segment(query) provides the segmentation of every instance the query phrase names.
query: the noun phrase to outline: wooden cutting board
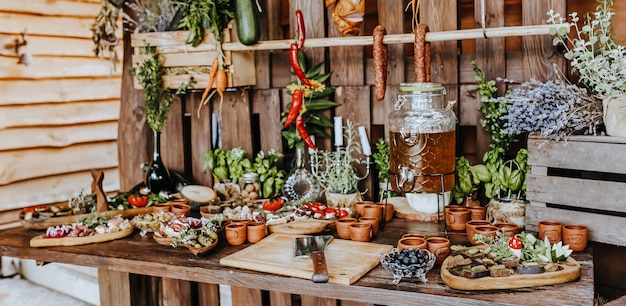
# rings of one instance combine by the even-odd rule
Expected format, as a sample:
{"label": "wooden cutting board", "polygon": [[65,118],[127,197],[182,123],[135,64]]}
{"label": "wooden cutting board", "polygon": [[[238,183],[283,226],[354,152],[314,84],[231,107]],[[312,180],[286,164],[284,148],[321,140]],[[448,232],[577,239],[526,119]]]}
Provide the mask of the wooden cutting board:
{"label": "wooden cutting board", "polygon": [[[416,211],[411,207],[405,197],[392,197],[388,199],[388,202],[393,204],[395,209],[395,216],[399,218],[417,221],[426,222],[438,222],[437,214],[427,214]],[[439,220],[444,220],[443,213],[442,211],[439,215]]]}
{"label": "wooden cutting board", "polygon": [[119,239],[126,237],[132,234],[134,230],[134,227],[130,227],[125,230],[112,233],[96,234],[91,236],[79,237],[48,238],[46,238],[46,234],[42,234],[34,237],[30,240],[30,247],[67,246],[82,245],[103,242]]}
{"label": "wooden cutting board", "polygon": [[[87,218],[93,215],[89,213],[84,214],[74,215],[46,218],[39,218],[28,220],[21,220],[24,228],[38,230],[46,230],[47,228],[52,226],[67,225],[75,223],[78,218]],[[105,210],[105,211],[96,213],[97,216],[103,216],[108,215],[112,217],[119,214],[123,218],[130,218],[140,214],[144,214],[153,212],[153,206],[137,208],[122,210]]]}
{"label": "wooden cutting board", "polygon": [[[310,279],[313,273],[313,266],[310,258],[293,256],[293,238],[302,235],[291,235],[274,233],[257,243],[221,259],[220,264],[232,267],[252,270],[288,276]],[[350,285],[356,281],[380,263],[380,255],[394,246],[388,245],[354,241],[335,238],[327,245],[325,251],[330,283]]]}
{"label": "wooden cutting board", "polygon": [[574,259],[570,257],[564,262],[557,264],[562,268],[554,272],[546,272],[539,274],[517,274],[507,277],[485,277],[472,279],[458,276],[451,274],[447,268],[449,257],[442,263],[441,276],[445,284],[452,288],[460,290],[481,290],[504,289],[509,289],[530,287],[551,285],[569,282],[578,279],[580,275],[580,264]]}

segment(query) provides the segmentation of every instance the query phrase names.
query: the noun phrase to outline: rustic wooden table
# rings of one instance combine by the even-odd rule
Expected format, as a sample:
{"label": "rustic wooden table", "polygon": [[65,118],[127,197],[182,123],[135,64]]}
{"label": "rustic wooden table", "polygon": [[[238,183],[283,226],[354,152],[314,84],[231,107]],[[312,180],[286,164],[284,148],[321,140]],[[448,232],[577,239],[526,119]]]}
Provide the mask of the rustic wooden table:
{"label": "rustic wooden table", "polygon": [[[571,305],[593,305],[594,291],[593,259],[590,247],[584,252],[575,253],[573,257],[581,263],[581,276],[579,280],[563,284],[549,286],[511,290],[475,291],[460,291],[449,288],[442,282],[438,266],[428,273],[428,283],[423,283],[413,279],[403,279],[397,287],[391,283],[393,277],[379,265],[352,285],[315,284],[308,280],[227,267],[219,265],[219,259],[246,247],[246,243],[238,247],[229,246],[224,239],[220,239],[219,245],[211,252],[201,257],[196,257],[183,248],[173,248],[157,244],[150,235],[142,236],[136,233],[124,239],[91,245],[63,247],[33,248],[29,247],[29,240],[41,232],[19,228],[0,231],[0,255],[32,259],[39,261],[65,263],[100,268],[99,276],[102,305],[117,305],[130,304],[130,295],[146,289],[133,285],[132,290],[128,279],[129,275],[144,275],[168,279],[198,282],[198,290],[202,290],[202,284],[223,284],[239,288],[248,288],[322,298],[386,305],[412,305],[418,304],[449,305],[508,305],[513,304],[536,305],[548,304]],[[443,224],[419,222],[395,219],[384,227],[374,241],[394,245],[402,234],[408,232],[422,232],[428,235],[443,235]],[[467,243],[465,233],[449,231],[449,237],[453,243]],[[205,302],[200,301],[199,305],[209,305]],[[246,305],[254,305],[249,299]],[[256,303],[261,306],[261,298]]]}

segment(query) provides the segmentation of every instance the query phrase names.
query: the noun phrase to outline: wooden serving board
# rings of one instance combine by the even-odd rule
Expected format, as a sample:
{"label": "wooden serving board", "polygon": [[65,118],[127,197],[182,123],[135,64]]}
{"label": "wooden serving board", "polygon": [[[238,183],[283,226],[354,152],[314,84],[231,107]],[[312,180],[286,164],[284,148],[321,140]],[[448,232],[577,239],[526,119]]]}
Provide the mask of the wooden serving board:
{"label": "wooden serving board", "polygon": [[33,237],[30,241],[30,246],[33,247],[66,246],[82,245],[102,242],[114,240],[126,237],[132,234],[134,230],[134,227],[131,227],[125,230],[113,233],[97,234],[91,236],[79,237],[48,238],[43,234]]}
{"label": "wooden serving board", "polygon": [[[76,218],[86,217],[90,217],[92,214],[80,214],[78,215],[72,215],[56,217],[44,218],[39,218],[28,220],[22,220],[22,226],[28,229],[45,230],[50,226],[68,225],[76,222]],[[140,214],[150,213],[153,212],[153,206],[148,207],[144,207],[124,210],[107,210],[102,212],[98,212],[96,216],[103,216],[108,215],[112,217],[121,214],[122,218],[126,219]]]}
{"label": "wooden serving board", "polygon": [[320,233],[331,230],[335,229],[335,221],[329,220],[304,219],[287,223],[274,225],[270,225],[269,228],[270,233],[293,234],[303,235],[310,234]]}
{"label": "wooden serving board", "polygon": [[563,269],[553,272],[546,272],[539,274],[517,274],[507,277],[499,277],[495,278],[491,276],[473,279],[462,277],[451,274],[448,269],[448,258],[442,264],[441,273],[441,277],[446,285],[453,289],[464,290],[482,290],[505,289],[523,288],[528,287],[551,285],[569,282],[580,278],[580,264],[574,259],[570,257],[564,262],[557,264]]}
{"label": "wooden serving board", "polygon": [[[274,233],[257,243],[237,252],[222,258],[220,264],[227,266],[307,279],[311,279],[313,272],[312,259],[305,257],[294,257],[293,238],[302,235],[291,235]],[[390,245],[344,240],[336,238],[329,243],[324,251],[328,269],[330,283],[350,285],[356,281],[380,263],[380,255],[393,247]]]}
{"label": "wooden serving board", "polygon": [[[427,214],[421,213],[412,209],[405,197],[392,197],[388,199],[388,202],[394,205],[395,211],[395,216],[399,218],[417,221],[428,222],[438,222],[437,214]],[[443,211],[439,215],[439,220],[443,220]]]}

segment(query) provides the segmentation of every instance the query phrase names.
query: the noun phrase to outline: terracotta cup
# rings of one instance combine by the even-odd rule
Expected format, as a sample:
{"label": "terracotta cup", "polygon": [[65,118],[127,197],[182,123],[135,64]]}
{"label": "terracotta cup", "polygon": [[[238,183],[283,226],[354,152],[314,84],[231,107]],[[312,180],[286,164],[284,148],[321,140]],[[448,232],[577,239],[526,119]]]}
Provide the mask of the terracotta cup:
{"label": "terracotta cup", "polygon": [[413,237],[409,237],[407,238],[402,238],[398,241],[397,246],[399,250],[406,249],[427,249],[427,243],[426,239],[422,238]]}
{"label": "terracotta cup", "polygon": [[160,203],[153,206],[153,211],[156,212],[169,212],[171,208],[171,204],[169,202],[167,203]]}
{"label": "terracotta cup", "polygon": [[466,222],[466,229],[467,237],[468,239],[471,244],[476,245],[477,243],[473,238],[475,231],[476,227],[481,226],[488,226],[492,225],[490,221],[484,220],[471,220]]}
{"label": "terracotta cup", "polygon": [[485,226],[477,226],[475,229],[475,234],[481,234],[488,237],[493,237],[495,238],[497,236],[498,228],[492,225],[487,225]]}
{"label": "terracotta cup", "polygon": [[241,224],[246,225],[252,222],[251,220],[247,219],[231,219],[230,222],[230,224]]}
{"label": "terracotta cup", "polygon": [[349,228],[350,224],[356,223],[358,219],[349,217],[343,217],[345,218],[338,219],[336,222],[336,230],[338,235],[341,239],[345,239],[349,240],[350,238],[350,230]]}
{"label": "terracotta cup", "polygon": [[231,224],[233,223],[226,225],[225,229],[225,233],[228,243],[235,246],[243,244],[246,240],[247,230],[247,225],[243,224]]}
{"label": "terracotta cup", "polygon": [[372,201],[362,201],[354,204],[354,208],[357,215],[362,216],[363,211],[362,210],[363,207],[367,205],[372,205],[375,203]]}
{"label": "terracotta cup", "polygon": [[472,207],[468,207],[468,208],[470,211],[470,220],[483,220],[485,219],[486,211],[486,207],[478,206],[474,206]]}
{"label": "terracotta cup", "polygon": [[190,212],[191,211],[191,207],[189,204],[179,203],[172,203],[171,206],[170,211],[175,214],[178,215],[183,215],[187,216]]}
{"label": "terracotta cup", "polygon": [[382,222],[383,218],[384,208],[383,206],[377,205],[371,204],[373,205],[364,205],[362,208],[362,212],[361,217],[374,218],[375,218],[380,222],[378,223]]}
{"label": "terracotta cup", "polygon": [[454,208],[466,208],[466,207],[461,205],[455,204],[450,204],[446,206],[445,205],[444,212],[447,213],[449,209]]}
{"label": "terracotta cup", "polygon": [[538,223],[538,233],[539,239],[543,240],[546,236],[552,245],[553,244],[559,241],[562,241],[562,231],[563,223],[559,221],[549,220],[543,220]]}
{"label": "terracotta cup", "polygon": [[519,232],[519,227],[516,223],[510,222],[497,222],[493,224],[493,225],[499,229],[505,236],[512,237]]}
{"label": "terracotta cup", "polygon": [[449,227],[454,230],[461,231],[465,229],[466,222],[470,220],[470,209],[462,207],[460,208],[449,208],[447,212],[446,218],[446,222]]}
{"label": "terracotta cup", "polygon": [[190,200],[186,198],[181,198],[179,199],[172,199],[171,198],[170,203],[174,204],[176,203],[189,204]]}
{"label": "terracotta cup", "polygon": [[357,241],[366,242],[370,240],[372,236],[372,226],[368,223],[357,222],[350,224],[349,228],[350,234],[350,239],[354,241]]}
{"label": "terracotta cup", "polygon": [[380,202],[376,202],[375,205],[383,207],[385,212],[385,222],[387,222],[391,221],[394,215],[395,209],[394,205],[390,203]]}
{"label": "terracotta cup", "polygon": [[402,235],[402,238],[406,238],[410,237],[426,239],[427,237],[427,235],[426,234],[418,233],[407,233]]}
{"label": "terracotta cup", "polygon": [[427,243],[427,249],[436,256],[436,264],[441,264],[450,253],[450,240],[446,238],[442,237],[431,237],[426,239]]}
{"label": "terracotta cup", "polygon": [[376,236],[379,230],[380,221],[378,218],[372,217],[362,217],[358,219],[359,222],[366,223],[370,224],[372,228],[372,236]]}
{"label": "terracotta cup", "polygon": [[247,240],[251,243],[255,243],[260,241],[267,236],[267,232],[268,230],[267,225],[263,222],[252,222],[248,224],[247,225]]}
{"label": "terracotta cup", "polygon": [[588,228],[586,225],[578,224],[565,224],[562,230],[563,240],[563,244],[569,245],[570,249],[576,251],[582,251],[586,248],[588,241]]}

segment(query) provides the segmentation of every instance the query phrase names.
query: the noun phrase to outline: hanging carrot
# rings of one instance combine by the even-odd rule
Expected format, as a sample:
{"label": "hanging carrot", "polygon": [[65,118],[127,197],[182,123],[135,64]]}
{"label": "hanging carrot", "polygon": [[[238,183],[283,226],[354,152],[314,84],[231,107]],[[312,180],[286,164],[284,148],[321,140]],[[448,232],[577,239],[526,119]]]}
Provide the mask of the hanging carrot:
{"label": "hanging carrot", "polygon": [[216,90],[220,97],[220,105],[222,104],[223,100],[223,95],[226,90],[228,82],[228,78],[226,70],[224,68],[220,68],[217,72],[216,79],[215,77],[216,86]]}
{"label": "hanging carrot", "polygon": [[212,65],[210,74],[208,86],[206,87],[204,91],[201,100],[201,104],[206,99],[209,93],[213,86],[219,67],[218,63],[218,59],[216,56],[215,58]]}

